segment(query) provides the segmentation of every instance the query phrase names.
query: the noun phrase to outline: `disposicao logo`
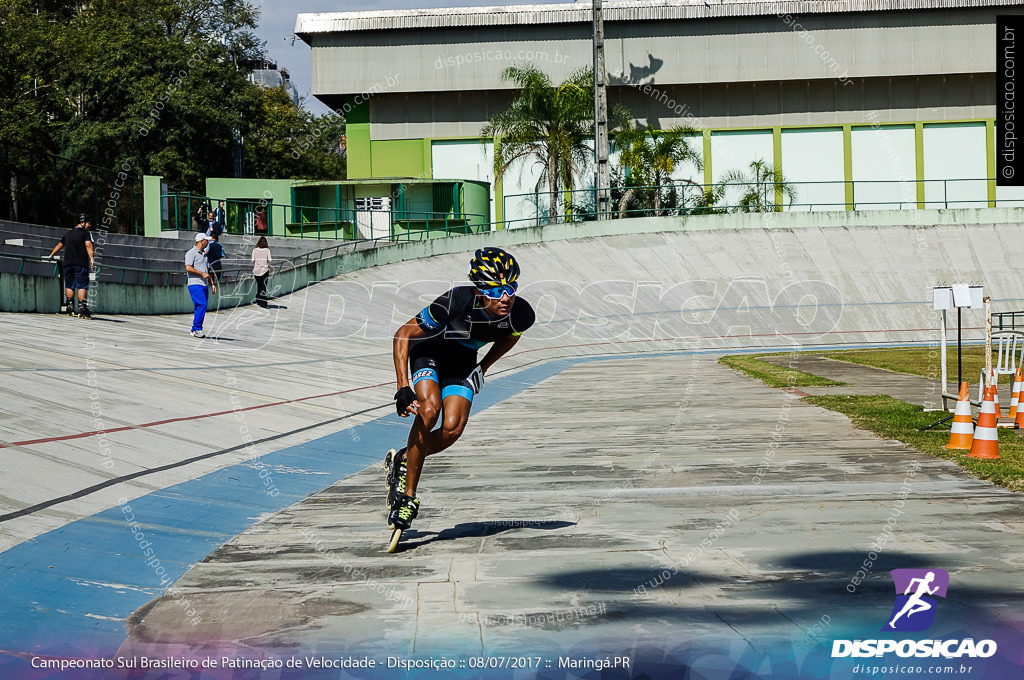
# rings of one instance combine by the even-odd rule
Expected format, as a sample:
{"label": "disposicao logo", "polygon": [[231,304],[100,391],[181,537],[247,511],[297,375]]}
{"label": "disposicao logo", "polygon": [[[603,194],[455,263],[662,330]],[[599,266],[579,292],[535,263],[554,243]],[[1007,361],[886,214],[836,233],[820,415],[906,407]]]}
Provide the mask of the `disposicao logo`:
{"label": "disposicao logo", "polygon": [[894,582],[897,595],[889,622],[880,630],[908,632],[924,631],[932,625],[936,611],[937,601],[930,596],[945,597],[949,583],[949,573],[941,569],[897,569],[890,572]]}
{"label": "disposicao logo", "polygon": [[[934,597],[945,598],[949,584],[949,573],[941,569],[897,569],[890,572],[893,579],[896,593],[893,609],[882,632],[917,632],[927,630],[934,622],[938,602]],[[997,652],[997,644],[992,640],[983,640],[976,642],[972,638],[962,639],[940,640],[929,639],[921,640],[834,640],[831,657],[879,657],[894,652],[900,657],[989,658]]]}

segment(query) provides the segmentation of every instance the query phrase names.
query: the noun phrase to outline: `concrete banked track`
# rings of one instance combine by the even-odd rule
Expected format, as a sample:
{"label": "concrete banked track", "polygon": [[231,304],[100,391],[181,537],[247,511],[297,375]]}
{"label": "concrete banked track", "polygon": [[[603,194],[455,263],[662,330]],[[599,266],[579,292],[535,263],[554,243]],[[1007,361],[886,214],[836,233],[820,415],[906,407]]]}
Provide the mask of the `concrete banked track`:
{"label": "concrete banked track", "polygon": [[[826,652],[833,638],[873,636],[892,600],[888,568],[953,565],[976,599],[951,605],[959,609],[996,604],[992,573],[1021,591],[1013,562],[1024,558],[1014,495],[967,477],[951,465],[853,430],[844,418],[795,401],[714,363],[729,351],[935,342],[938,318],[931,308],[931,287],[939,282],[983,282],[997,312],[1021,305],[1019,214],[1004,210],[914,213],[912,225],[895,212],[846,223],[846,216],[748,218],[734,228],[698,229],[670,220],[637,220],[618,226],[634,233],[588,237],[586,226],[528,230],[446,240],[423,249],[443,254],[355,271],[275,301],[269,310],[247,307],[208,317],[206,341],[189,338],[187,317],[109,317],[85,321],[38,315],[2,315],[4,418],[0,426],[5,464],[0,530],[4,574],[0,672],[21,670],[34,657],[299,658],[312,654],[376,656],[481,655],[665,657],[665,668],[697,667],[709,653],[757,668],[775,643],[784,647],[787,663]],[[381,459],[386,448],[402,445],[409,424],[393,415],[394,374],[390,339],[396,327],[464,276],[468,254],[484,244],[508,247],[523,265],[521,296],[537,308],[539,322],[492,372],[462,441],[427,465],[420,491],[424,508],[400,554],[386,556]],[[873,566],[871,588],[845,589],[887,518],[907,471],[919,468],[900,543]],[[976,532],[954,509],[967,503],[984,508],[990,521],[1010,528],[996,538]],[[989,616],[963,614],[947,630],[993,624]],[[965,313],[966,338],[980,339],[981,312]],[[782,416],[790,429],[776,448],[769,446]],[[230,664],[207,677],[232,677]]]}

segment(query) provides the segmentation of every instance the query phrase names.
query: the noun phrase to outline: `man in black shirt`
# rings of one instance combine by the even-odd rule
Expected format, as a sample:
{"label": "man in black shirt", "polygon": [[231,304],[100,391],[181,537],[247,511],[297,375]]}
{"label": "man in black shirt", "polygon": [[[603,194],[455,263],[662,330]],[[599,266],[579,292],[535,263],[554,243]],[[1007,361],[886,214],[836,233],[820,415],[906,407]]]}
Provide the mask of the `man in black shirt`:
{"label": "man in black shirt", "polygon": [[[397,378],[396,409],[401,417],[415,416],[406,447],[397,453],[390,451],[386,462],[388,467],[390,523],[393,528],[407,529],[418,512],[419,503],[415,493],[425,457],[449,448],[461,435],[468,420],[474,395],[482,388],[486,371],[517,343],[521,334],[534,324],[535,312],[527,301],[516,297],[519,266],[511,255],[497,247],[477,250],[470,263],[469,278],[474,285],[455,287],[439,297],[395,332],[393,352]],[[488,343],[494,343],[478,363],[477,351]]]}
{"label": "man in black shirt", "polygon": [[65,290],[65,300],[63,313],[71,316],[75,316],[74,291],[78,290],[79,310],[78,315],[83,318],[92,318],[86,303],[89,280],[89,273],[94,264],[93,242],[92,235],[88,230],[91,225],[91,216],[82,212],[78,217],[78,224],[64,235],[48,256],[52,259],[63,247],[65,251],[63,262],[63,270]]}

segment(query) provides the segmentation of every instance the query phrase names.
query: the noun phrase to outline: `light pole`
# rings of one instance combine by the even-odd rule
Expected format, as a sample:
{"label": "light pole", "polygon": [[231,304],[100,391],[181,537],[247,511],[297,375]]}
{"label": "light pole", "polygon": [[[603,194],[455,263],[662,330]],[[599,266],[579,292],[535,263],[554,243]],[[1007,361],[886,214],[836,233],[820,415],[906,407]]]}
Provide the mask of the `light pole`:
{"label": "light pole", "polygon": [[607,80],[604,53],[604,34],[602,8],[602,0],[593,0],[593,57],[594,91],[595,199],[596,220],[604,220],[609,218],[610,189],[610,175],[608,153],[608,125]]}

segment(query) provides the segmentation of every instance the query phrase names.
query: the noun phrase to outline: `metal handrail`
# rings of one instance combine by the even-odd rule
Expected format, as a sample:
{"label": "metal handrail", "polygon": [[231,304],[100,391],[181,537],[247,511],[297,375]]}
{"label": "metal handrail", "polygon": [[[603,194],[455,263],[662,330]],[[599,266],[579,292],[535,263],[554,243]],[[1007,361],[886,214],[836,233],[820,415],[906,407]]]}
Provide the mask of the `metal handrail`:
{"label": "metal handrail", "polygon": [[[995,331],[1012,330],[1016,330],[1016,320],[1019,316],[1024,320],[1024,311],[1012,311],[1010,312],[999,312],[991,314],[993,329]],[[1008,316],[1010,320],[1008,328],[1004,328],[1004,317]],[[1024,326],[1024,322],[1022,322],[1022,326]],[[998,328],[996,327],[998,323]]]}
{"label": "metal handrail", "polygon": [[[995,205],[1018,202],[1018,199],[989,199],[987,195],[983,198],[949,199],[949,188],[952,184],[992,182],[995,178],[921,179],[909,180],[845,180],[797,182],[785,180],[781,183],[770,181],[703,184],[686,180],[672,180],[660,185],[617,186],[611,190],[624,192],[630,189],[641,191],[674,189],[682,193],[678,206],[660,208],[661,216],[675,216],[679,214],[698,215],[704,212],[728,212],[741,210],[747,207],[739,204],[721,203],[705,207],[686,204],[687,194],[697,199],[713,189],[755,187],[765,190],[769,198],[764,207],[764,212],[789,211],[802,208],[834,208],[842,210],[856,210],[858,205],[906,207],[917,209],[919,204],[928,209],[940,204],[946,209],[964,204]],[[824,185],[841,185],[850,189],[850,196],[833,202],[775,202],[776,194],[780,185],[787,185],[798,190],[801,186]],[[913,186],[915,198],[906,197],[893,201],[856,199],[856,187],[884,185]],[[593,220],[597,215],[588,209],[583,220],[577,214],[566,214],[562,206],[558,206],[558,216],[552,217],[548,214],[539,214],[529,217],[502,221],[507,225],[528,221],[536,225]],[[504,214],[508,214],[509,202],[518,199],[530,199],[539,210],[543,210],[537,203],[549,196],[551,192],[540,191],[506,195],[503,199]],[[565,198],[575,208],[577,194],[588,198],[594,195],[594,188],[580,189],[560,189],[557,193],[564,206]],[[649,205],[644,207],[627,207],[623,212],[614,207],[603,213],[616,219],[621,212],[628,216],[641,213],[647,216],[656,216],[654,207]],[[917,185],[935,186],[941,183],[943,189],[942,198],[926,197],[919,201],[916,197]]]}

